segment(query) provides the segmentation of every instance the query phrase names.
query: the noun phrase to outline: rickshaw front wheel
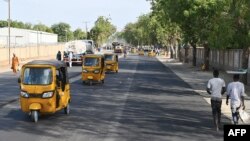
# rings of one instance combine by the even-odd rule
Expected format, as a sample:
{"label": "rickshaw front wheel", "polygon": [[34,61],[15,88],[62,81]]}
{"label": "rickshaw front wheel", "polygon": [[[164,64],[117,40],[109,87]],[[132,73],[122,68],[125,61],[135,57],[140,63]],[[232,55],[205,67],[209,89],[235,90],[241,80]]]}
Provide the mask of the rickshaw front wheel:
{"label": "rickshaw front wheel", "polygon": [[31,115],[32,121],[34,121],[36,124],[38,121],[38,111],[34,110],[35,111],[31,111]]}

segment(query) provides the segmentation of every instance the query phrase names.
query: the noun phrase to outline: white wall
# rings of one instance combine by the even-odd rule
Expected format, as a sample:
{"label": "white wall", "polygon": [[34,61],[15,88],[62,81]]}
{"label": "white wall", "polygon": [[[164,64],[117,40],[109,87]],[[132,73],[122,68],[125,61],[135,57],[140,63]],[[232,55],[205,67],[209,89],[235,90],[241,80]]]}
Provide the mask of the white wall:
{"label": "white wall", "polygon": [[[21,46],[33,44],[54,44],[58,42],[58,38],[57,34],[55,34],[44,32],[32,30],[21,29],[15,28],[11,28],[11,35],[10,33],[11,39],[10,37],[11,42],[11,46]],[[4,27],[6,28],[0,28],[0,47],[3,46],[7,46],[8,40],[8,28]]]}

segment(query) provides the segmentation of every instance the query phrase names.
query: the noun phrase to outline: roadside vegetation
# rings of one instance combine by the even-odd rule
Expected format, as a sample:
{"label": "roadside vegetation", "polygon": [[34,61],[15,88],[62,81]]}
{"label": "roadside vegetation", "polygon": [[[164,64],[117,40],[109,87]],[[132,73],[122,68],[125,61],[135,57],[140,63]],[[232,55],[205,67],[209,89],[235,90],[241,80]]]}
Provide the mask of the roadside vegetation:
{"label": "roadside vegetation", "polygon": [[[193,51],[193,66],[197,66],[196,57],[196,50],[197,46],[203,46],[205,51],[204,56],[204,66],[205,70],[209,70],[209,55],[211,49],[217,49],[221,50],[232,49],[243,49],[241,68],[244,69],[248,69],[249,48],[250,42],[250,0],[146,0],[151,2],[151,13],[138,17],[138,22],[127,24],[121,36],[129,43],[136,45],[158,45],[167,48],[171,51],[171,58],[178,57],[177,54],[181,47],[187,48],[191,47]],[[246,84],[247,80],[247,75],[242,79]]]}
{"label": "roadside vegetation", "polygon": [[[116,27],[112,24],[108,18],[101,16],[95,21],[94,27],[93,27],[87,34],[85,29],[78,28],[72,32],[70,24],[63,22],[58,23],[54,24],[50,27],[44,24],[40,23],[38,24],[24,23],[20,21],[11,21],[11,27],[16,28],[26,29],[42,31],[52,33],[58,34],[58,41],[60,42],[64,42],[72,40],[88,39],[92,39],[99,45],[100,45],[106,42],[106,41],[109,37],[110,36],[116,32]],[[3,20],[0,20],[0,28],[7,27],[8,27],[8,22]]]}

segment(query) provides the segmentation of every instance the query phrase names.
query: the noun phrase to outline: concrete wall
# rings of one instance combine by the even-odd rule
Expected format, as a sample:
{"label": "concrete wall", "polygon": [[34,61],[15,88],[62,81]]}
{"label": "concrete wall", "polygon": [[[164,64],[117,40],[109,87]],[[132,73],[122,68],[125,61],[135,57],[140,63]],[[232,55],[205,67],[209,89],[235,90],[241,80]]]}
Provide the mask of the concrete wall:
{"label": "concrete wall", "polygon": [[[12,57],[12,54],[15,53],[18,57],[20,60],[24,60],[29,59],[40,57],[55,56],[55,60],[56,59],[56,55],[59,50],[62,52],[63,52],[64,48],[64,44],[59,44],[55,45],[46,45],[34,46],[30,46],[14,48],[10,48],[10,57]],[[1,65],[7,65],[9,62],[9,48],[0,48],[0,61]]]}
{"label": "concrete wall", "polygon": [[[242,50],[240,49],[232,49],[228,50],[210,50],[210,57],[209,55],[210,62],[210,66],[218,68],[222,70],[236,69],[240,69],[241,68],[242,56]],[[198,66],[204,63],[204,48],[202,47],[198,47],[197,50],[197,66]],[[192,62],[193,57],[192,48],[190,48],[189,51],[189,55],[188,57],[190,62]],[[249,65],[250,67],[250,63],[249,61]],[[183,50],[182,53],[184,53]]]}

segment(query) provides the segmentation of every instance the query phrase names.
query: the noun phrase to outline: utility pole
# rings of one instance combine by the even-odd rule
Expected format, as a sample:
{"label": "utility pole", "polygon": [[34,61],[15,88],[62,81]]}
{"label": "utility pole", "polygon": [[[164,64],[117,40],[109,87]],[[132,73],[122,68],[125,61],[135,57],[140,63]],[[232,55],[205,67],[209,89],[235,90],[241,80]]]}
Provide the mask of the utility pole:
{"label": "utility pole", "polygon": [[68,42],[67,31],[67,29],[65,29],[65,31],[66,43]]}
{"label": "utility pole", "polygon": [[10,54],[10,46],[11,42],[9,41],[11,41],[10,36],[10,21],[11,23],[10,14],[10,0],[8,0],[8,30],[9,40],[8,44],[9,48],[9,65],[10,63],[10,59],[11,61]]}
{"label": "utility pole", "polygon": [[39,35],[38,37],[39,34],[38,29],[39,31],[38,27],[37,25],[37,53],[39,58]]}
{"label": "utility pole", "polygon": [[86,39],[88,39],[88,28],[87,24],[90,22],[86,21],[83,23],[85,23],[86,35]]}
{"label": "utility pole", "polygon": [[8,2],[8,41],[9,55],[9,65],[11,62],[10,49],[11,40],[10,37],[11,36],[10,33],[10,26],[11,22],[10,15],[10,0],[6,0],[4,1]]}
{"label": "utility pole", "polygon": [[[41,23],[38,19],[37,23],[39,24],[35,25],[38,27],[36,27],[37,37],[37,54],[39,58],[40,55],[40,50],[41,36],[41,32],[39,28],[39,27],[41,24]],[[40,41],[39,38],[39,33],[40,35]]]}

